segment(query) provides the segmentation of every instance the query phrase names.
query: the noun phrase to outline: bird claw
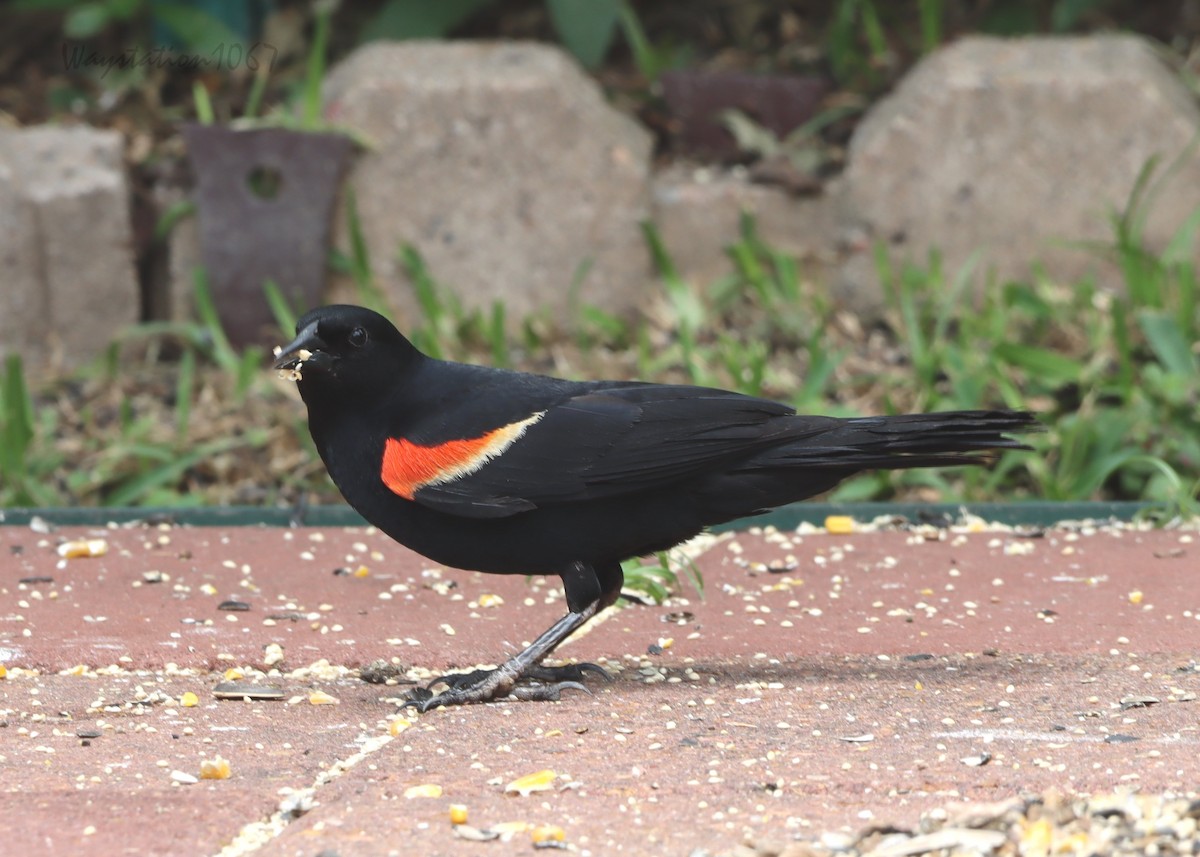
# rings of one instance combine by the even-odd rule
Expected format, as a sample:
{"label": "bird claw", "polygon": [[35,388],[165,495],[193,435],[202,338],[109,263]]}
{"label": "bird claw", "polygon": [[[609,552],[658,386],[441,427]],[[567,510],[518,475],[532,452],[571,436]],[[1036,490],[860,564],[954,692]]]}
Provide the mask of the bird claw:
{"label": "bird claw", "polygon": [[521,701],[559,701],[561,691],[571,689],[581,691],[592,696],[591,690],[581,683],[574,681],[562,681],[552,684],[533,683],[526,685],[518,685],[511,691],[510,696]]}
{"label": "bird claw", "polygon": [[[583,682],[588,673],[595,673],[611,683],[613,676],[597,664],[584,663],[557,666],[531,665],[520,674],[513,675],[512,670],[502,667],[491,669],[479,669],[466,673],[439,676],[422,688],[416,688],[408,693],[406,703],[416,708],[422,713],[438,707],[493,701],[508,697],[523,701],[558,701],[562,690],[578,690],[592,694]],[[435,694],[431,689],[439,684],[446,685],[446,690]]]}
{"label": "bird claw", "polygon": [[453,673],[439,676],[428,683],[425,688],[430,689],[439,684],[443,684],[450,688],[466,688],[482,683],[497,670],[493,669],[477,669],[467,673]]}

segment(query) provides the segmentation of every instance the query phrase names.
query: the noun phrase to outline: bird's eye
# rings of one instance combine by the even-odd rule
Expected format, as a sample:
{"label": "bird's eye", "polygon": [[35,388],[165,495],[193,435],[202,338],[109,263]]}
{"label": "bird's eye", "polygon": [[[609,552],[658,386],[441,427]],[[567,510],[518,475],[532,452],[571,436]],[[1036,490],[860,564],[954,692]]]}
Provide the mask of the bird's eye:
{"label": "bird's eye", "polygon": [[368,335],[365,329],[361,327],[355,327],[349,334],[347,340],[352,347],[359,348],[365,345],[368,340]]}

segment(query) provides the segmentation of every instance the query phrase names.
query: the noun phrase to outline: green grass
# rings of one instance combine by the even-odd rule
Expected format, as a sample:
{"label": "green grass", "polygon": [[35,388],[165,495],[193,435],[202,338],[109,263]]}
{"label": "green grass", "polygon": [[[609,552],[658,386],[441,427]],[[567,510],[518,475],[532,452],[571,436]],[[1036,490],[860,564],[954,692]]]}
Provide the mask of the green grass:
{"label": "green grass", "polygon": [[[1088,280],[1064,285],[1039,277],[973,289],[974,262],[949,272],[935,253],[922,265],[898,263],[881,253],[877,259],[888,302],[883,324],[865,328],[813,285],[795,259],[765,243],[747,218],[728,253],[732,274],[698,288],[681,277],[653,226],[645,226],[646,241],[660,272],[661,292],[646,319],[626,319],[574,301],[574,322],[557,331],[543,319],[511,319],[499,303],[486,311],[464,307],[413,246],[397,248],[421,321],[401,317],[378,284],[352,195],[348,199],[349,246],[332,257],[332,268],[348,277],[360,302],[395,318],[420,347],[437,356],[581,377],[626,377],[724,387],[789,402],[802,411],[844,415],[994,407],[1029,408],[1039,412],[1047,431],[1030,437],[1033,453],[1006,453],[994,467],[864,474],[842,483],[833,500],[934,499],[951,502],[1033,498],[1070,501],[1102,499],[1154,501],[1167,515],[1197,513],[1200,465],[1200,292],[1192,251],[1200,213],[1188,220],[1161,254],[1146,251],[1142,233],[1146,212],[1162,179],[1150,164],[1125,210],[1113,217],[1113,240],[1092,250],[1111,259],[1124,278],[1123,290],[1109,293]],[[223,334],[202,271],[194,280],[198,322],[144,324],[130,331],[92,368],[29,390],[19,360],[10,357],[0,378],[0,505],[147,504],[292,501],[303,494],[322,502],[337,499],[311,446],[294,392],[273,378],[263,349],[236,351]],[[291,305],[273,283],[264,290],[286,341],[304,307]],[[664,577],[630,568],[651,596]]]}

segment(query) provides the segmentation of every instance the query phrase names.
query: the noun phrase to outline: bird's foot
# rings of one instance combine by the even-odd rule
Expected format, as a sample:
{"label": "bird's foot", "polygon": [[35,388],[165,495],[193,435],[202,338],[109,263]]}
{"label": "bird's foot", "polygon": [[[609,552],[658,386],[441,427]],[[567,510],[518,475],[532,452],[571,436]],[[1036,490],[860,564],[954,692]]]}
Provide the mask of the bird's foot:
{"label": "bird's foot", "polygon": [[[408,694],[408,703],[423,713],[437,707],[492,701],[508,697],[524,701],[558,701],[562,691],[570,689],[591,693],[582,682],[588,672],[593,672],[611,681],[613,676],[596,664],[584,663],[558,666],[530,665],[521,670],[511,662],[494,669],[478,669],[469,673],[445,675]],[[445,684],[448,689],[436,694],[430,689],[439,684]]]}

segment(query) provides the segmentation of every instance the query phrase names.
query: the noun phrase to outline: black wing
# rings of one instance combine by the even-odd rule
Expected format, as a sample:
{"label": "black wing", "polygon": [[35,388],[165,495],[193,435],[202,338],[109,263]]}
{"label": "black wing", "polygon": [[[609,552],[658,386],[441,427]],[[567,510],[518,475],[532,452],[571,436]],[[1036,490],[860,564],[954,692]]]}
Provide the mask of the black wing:
{"label": "black wing", "polygon": [[[502,453],[464,477],[419,488],[412,499],[431,508],[466,517],[505,517],[546,504],[612,497],[666,486],[718,465],[738,459],[797,435],[798,421],[786,419],[794,410],[783,404],[724,391],[686,386],[628,384],[594,388],[563,399],[545,410],[543,417]],[[803,421],[807,432],[817,432],[834,421],[817,418]]]}

